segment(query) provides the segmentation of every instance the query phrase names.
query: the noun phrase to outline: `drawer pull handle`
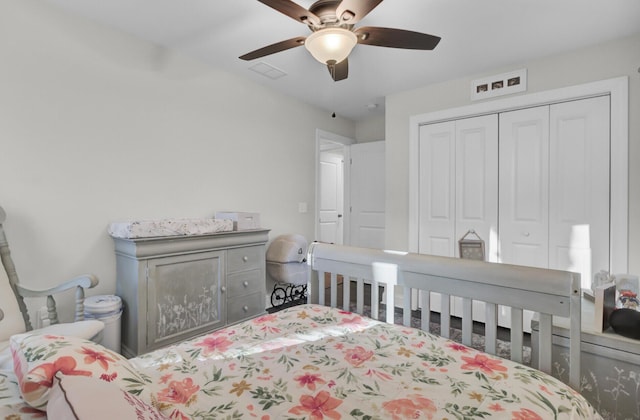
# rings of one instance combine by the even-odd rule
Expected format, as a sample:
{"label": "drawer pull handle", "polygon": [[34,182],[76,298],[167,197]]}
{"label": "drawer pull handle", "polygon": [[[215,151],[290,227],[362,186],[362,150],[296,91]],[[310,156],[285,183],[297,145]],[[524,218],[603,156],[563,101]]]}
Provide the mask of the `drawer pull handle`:
{"label": "drawer pull handle", "polygon": [[248,312],[249,308],[249,307],[245,305],[244,307],[243,305],[243,310],[244,312]]}
{"label": "drawer pull handle", "polygon": [[221,290],[222,293],[225,293],[226,291],[226,286],[222,286],[220,290]]}
{"label": "drawer pull handle", "polygon": [[248,287],[249,285],[248,281],[244,281],[243,284],[244,287]]}
{"label": "drawer pull handle", "polygon": [[247,257],[249,256],[243,256],[242,260],[245,262],[247,262],[249,258]]}

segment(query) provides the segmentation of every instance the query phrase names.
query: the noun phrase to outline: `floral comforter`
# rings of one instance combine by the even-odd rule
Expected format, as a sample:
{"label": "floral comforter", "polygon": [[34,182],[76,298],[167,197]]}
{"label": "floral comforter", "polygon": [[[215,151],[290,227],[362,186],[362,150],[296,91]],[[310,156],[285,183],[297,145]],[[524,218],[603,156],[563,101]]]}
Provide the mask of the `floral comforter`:
{"label": "floral comforter", "polygon": [[168,348],[159,350],[130,360],[147,383],[142,390],[133,382],[130,389],[157,407],[166,416],[179,419],[238,418],[279,419],[484,419],[491,418],[524,419],[571,419],[600,417],[582,397],[561,382],[534,369],[486,354],[416,329],[378,322],[352,313],[315,305],[303,305],[260,317]]}

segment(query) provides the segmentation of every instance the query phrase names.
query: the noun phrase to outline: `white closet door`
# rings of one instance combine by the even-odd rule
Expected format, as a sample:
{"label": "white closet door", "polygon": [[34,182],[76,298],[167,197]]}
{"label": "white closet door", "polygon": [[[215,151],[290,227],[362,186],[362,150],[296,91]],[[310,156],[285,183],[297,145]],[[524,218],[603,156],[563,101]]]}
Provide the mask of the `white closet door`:
{"label": "white closet door", "polygon": [[459,248],[456,242],[465,235],[467,231],[474,230],[485,242],[485,255],[487,261],[497,262],[498,197],[498,118],[496,114],[456,121],[456,144],[455,237],[455,256],[459,257]]}
{"label": "white closet door", "polygon": [[[497,114],[465,119],[456,121],[456,188],[455,193],[456,199],[455,206],[455,256],[460,257],[458,242],[469,230],[474,230],[478,236],[485,241],[485,257],[487,261],[497,262],[498,198],[498,118]],[[483,302],[473,302],[473,320],[485,322],[485,306]],[[454,298],[452,312],[455,316],[463,316],[463,303],[461,298]]]}
{"label": "white closet door", "polygon": [[[455,250],[455,122],[447,122],[427,125],[420,127],[419,152],[420,156],[419,173],[420,196],[419,205],[419,253],[443,256],[454,256]],[[442,313],[441,295],[433,292],[430,299],[430,310]],[[414,293],[413,299],[416,304],[421,301],[420,293]]]}
{"label": "white closet door", "polygon": [[443,256],[454,256],[456,243],[455,238],[455,121],[420,126],[419,152],[420,156],[419,173],[419,253]]}
{"label": "white closet door", "polygon": [[458,241],[470,229],[475,230],[479,236],[485,240],[488,259],[495,262],[496,258],[498,195],[498,161],[497,114],[429,125],[421,127],[419,148],[420,154],[420,230],[419,253],[446,256],[459,256]]}
{"label": "white closet door", "polygon": [[[484,241],[487,258],[495,262],[497,245],[498,162],[497,115],[490,115],[449,122],[439,123],[421,127],[420,138],[420,234],[419,253],[454,257],[459,256],[458,241],[468,230],[473,229]],[[440,298],[433,294],[431,310],[440,311]],[[457,301],[452,301],[452,313],[459,315],[461,303]],[[483,313],[481,308],[475,310]]]}
{"label": "white closet door", "polygon": [[512,111],[500,114],[499,183],[499,239],[500,243],[499,261],[505,263],[538,267],[547,267],[549,259],[549,237],[549,106]]}
{"label": "white closet door", "polygon": [[550,115],[550,207],[549,268],[580,272],[582,277],[582,288],[589,288],[592,276],[596,272],[603,269],[609,271],[609,177],[610,169],[609,144],[610,130],[609,126],[610,100],[609,96],[604,96],[552,105]]}

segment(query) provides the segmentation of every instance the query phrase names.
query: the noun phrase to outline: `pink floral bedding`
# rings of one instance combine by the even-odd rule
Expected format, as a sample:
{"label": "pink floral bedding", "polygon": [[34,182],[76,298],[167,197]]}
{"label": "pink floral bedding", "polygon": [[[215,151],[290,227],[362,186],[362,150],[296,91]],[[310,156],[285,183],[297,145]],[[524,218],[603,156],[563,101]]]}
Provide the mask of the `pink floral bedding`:
{"label": "pink floral bedding", "polygon": [[600,417],[582,397],[556,379],[531,368],[488,355],[416,329],[382,323],[351,313],[316,305],[304,305],[261,317],[164,349],[129,360],[140,372],[146,385],[133,380],[128,388],[157,407],[166,416],[177,419],[239,418],[276,419],[485,419],[489,418],[516,419],[571,419]]}
{"label": "pink floral bedding", "polygon": [[[171,419],[357,419],[558,419],[601,418],[582,397],[556,379],[531,368],[488,355],[416,329],[378,322],[352,313],[315,305],[304,305],[261,317],[129,360],[98,345],[82,339],[36,334],[11,337],[15,373],[0,370],[0,418],[19,419],[41,419],[46,417],[47,404],[56,373],[81,376],[125,390],[139,397],[139,406],[145,404]],[[91,401],[98,413],[114,407],[118,401],[107,401],[87,383],[72,395],[78,401]]]}

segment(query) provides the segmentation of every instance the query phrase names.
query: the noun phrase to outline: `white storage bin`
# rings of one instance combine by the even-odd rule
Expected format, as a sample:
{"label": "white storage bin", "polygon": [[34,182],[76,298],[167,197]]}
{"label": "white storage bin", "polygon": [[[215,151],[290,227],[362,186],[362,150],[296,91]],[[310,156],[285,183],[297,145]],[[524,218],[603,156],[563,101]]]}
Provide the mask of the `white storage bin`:
{"label": "white storage bin", "polygon": [[229,219],[233,221],[233,230],[245,230],[260,229],[260,217],[259,213],[237,212],[216,212],[215,219]]}
{"label": "white storage bin", "polygon": [[118,353],[121,353],[121,327],[122,301],[120,297],[113,295],[99,295],[86,298],[84,303],[85,309],[85,319],[96,319],[102,321],[105,325],[103,336],[102,345]]}

